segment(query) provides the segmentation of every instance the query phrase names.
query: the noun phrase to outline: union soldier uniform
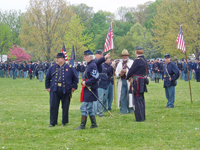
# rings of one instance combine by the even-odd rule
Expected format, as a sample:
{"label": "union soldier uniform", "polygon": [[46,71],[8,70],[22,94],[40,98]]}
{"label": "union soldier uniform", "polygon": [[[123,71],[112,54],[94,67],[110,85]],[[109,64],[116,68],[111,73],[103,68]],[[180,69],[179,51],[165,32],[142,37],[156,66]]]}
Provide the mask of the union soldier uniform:
{"label": "union soldier uniform", "polygon": [[183,77],[185,81],[188,81],[188,78],[187,65],[185,61],[183,64]]}
{"label": "union soldier uniform", "polygon": [[46,76],[48,68],[49,68],[49,63],[45,60],[44,66],[45,76]]}
{"label": "union soldier uniform", "polygon": [[3,77],[3,74],[4,66],[2,61],[0,64],[0,77],[4,78]]}
{"label": "union soldier uniform", "polygon": [[155,83],[159,83],[159,70],[160,66],[159,62],[154,62],[153,66],[153,70],[152,70],[154,75]]}
{"label": "union soldier uniform", "polygon": [[188,64],[189,70],[189,75],[191,81],[192,73],[192,72],[194,65],[191,61],[192,60],[188,59],[189,60]]}
{"label": "union soldier uniform", "polygon": [[23,65],[20,60],[18,67],[18,72],[19,78],[22,78],[22,71]]}
{"label": "union soldier uniform", "polygon": [[[114,82],[113,77],[113,70],[114,68],[110,65],[112,64],[103,63],[102,66],[105,73],[106,71],[107,77],[108,75],[107,82],[107,87],[105,91],[105,95],[104,104],[107,109],[108,107],[108,110],[112,111],[111,106],[112,106],[113,96],[113,91],[114,85],[113,87]],[[105,107],[104,109],[104,113],[106,111]]]}
{"label": "union soldier uniform", "polygon": [[196,59],[197,61],[194,65],[194,69],[197,83],[198,82],[200,82],[200,63],[198,58]]}
{"label": "union soldier uniform", "polygon": [[9,64],[8,65],[6,60],[4,69],[6,78],[8,78],[8,76]]}
{"label": "union soldier uniform", "polygon": [[[129,70],[128,74],[126,79],[133,78],[132,86],[131,89],[133,94],[134,100],[133,102],[135,106],[135,115],[136,121],[140,122],[141,121],[145,121],[145,105],[144,92],[147,92],[147,89],[146,84],[149,84],[146,82],[146,78],[143,76],[147,75],[147,61],[144,57],[143,55],[138,55],[136,59],[135,59],[133,64]],[[139,46],[134,50],[143,50],[143,48]]]}
{"label": "union soldier uniform", "polygon": [[44,72],[44,67],[41,61],[40,62],[38,65],[38,69],[39,81],[42,82],[43,80],[43,78],[44,74],[43,76]]}
{"label": "union soldier uniform", "polygon": [[[106,87],[107,89],[107,78],[108,78],[106,73],[104,72],[103,71],[102,67],[102,63],[106,61],[105,57],[102,57],[98,59],[95,59],[95,61],[99,74],[99,81],[98,92],[98,96],[99,100],[103,103],[103,99],[105,92]],[[102,106],[99,101],[96,101],[93,103],[94,107],[94,113],[100,117],[101,117],[105,116],[103,115]],[[102,50],[98,50],[94,53],[97,54],[102,54]]]}
{"label": "union soldier uniform", "polygon": [[28,65],[25,63],[24,62],[23,67],[24,78],[27,78],[27,76],[28,72],[27,74],[29,67],[28,69]]}
{"label": "union soldier uniform", "polygon": [[12,74],[14,81],[16,78],[16,73],[17,69],[16,68],[16,64],[13,62],[11,65]]}
{"label": "union soldier uniform", "polygon": [[83,80],[83,76],[85,71],[85,67],[82,63],[80,66],[81,79],[82,78]]}
{"label": "union soldier uniform", "polygon": [[[68,121],[68,116],[70,101],[72,88],[77,89],[78,85],[78,79],[77,74],[75,69],[67,64],[64,63],[61,67],[57,64],[56,64],[52,66],[48,69],[47,74],[45,81],[45,85],[46,89],[49,89],[50,87],[50,126],[48,127],[52,127],[56,125],[57,125],[58,113],[59,108],[60,100],[62,101],[62,123],[64,127]],[[63,53],[58,53],[57,57],[59,58],[63,58],[64,59],[65,57]],[[54,73],[54,77],[53,75]]]}
{"label": "union soldier uniform", "polygon": [[[78,129],[85,129],[85,126],[87,121],[87,117],[89,114],[92,125],[91,124],[90,128],[94,128],[97,127],[96,122],[95,113],[94,115],[93,106],[93,102],[97,100],[96,99],[92,92],[97,96],[98,96],[98,90],[97,92],[98,87],[99,73],[97,67],[97,66],[94,60],[90,60],[87,65],[87,67],[84,75],[85,79],[85,85],[89,87],[91,90],[90,92],[87,87],[84,87],[83,86],[81,94],[82,93],[81,99],[82,103],[80,108],[82,116],[81,121],[81,123],[79,127],[74,129],[80,130]],[[93,55],[93,52],[90,50],[86,50],[88,51],[84,51],[84,55]]]}
{"label": "union soldier uniform", "polygon": [[[168,101],[166,107],[168,108],[172,108],[174,107],[175,95],[175,87],[177,83],[177,81],[176,81],[179,77],[179,70],[177,66],[176,67],[175,63],[170,61],[168,64],[167,61],[164,67],[164,82],[165,94]],[[170,55],[169,54],[165,54],[165,59],[170,58]]]}

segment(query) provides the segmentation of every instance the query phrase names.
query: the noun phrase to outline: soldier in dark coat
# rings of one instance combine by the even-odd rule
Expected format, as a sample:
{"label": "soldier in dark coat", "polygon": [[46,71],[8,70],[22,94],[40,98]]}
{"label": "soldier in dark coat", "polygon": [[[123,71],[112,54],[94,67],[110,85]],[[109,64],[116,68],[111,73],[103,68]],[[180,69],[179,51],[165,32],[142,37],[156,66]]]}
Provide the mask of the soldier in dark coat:
{"label": "soldier in dark coat", "polygon": [[[95,113],[94,115],[93,106],[93,102],[97,100],[96,99],[92,92],[96,95],[98,95],[97,89],[98,89],[99,72],[98,71],[97,66],[94,60],[94,57],[95,59],[93,52],[90,50],[88,50],[84,52],[84,60],[87,61],[87,66],[84,77],[85,77],[85,81],[82,82],[83,87],[82,91],[84,92],[82,102],[82,104],[80,108],[82,116],[81,121],[81,123],[79,127],[74,129],[80,130],[78,129],[85,129],[86,121],[87,121],[87,117],[88,115],[90,116],[91,124],[90,128],[94,128],[97,127],[96,122]],[[90,92],[87,87],[84,86],[88,86],[91,90]]]}
{"label": "soldier in dark coat", "polygon": [[3,75],[4,67],[3,62],[0,62],[0,77],[4,78],[3,77]]}
{"label": "soldier in dark coat", "polygon": [[85,65],[84,67],[83,62],[81,62],[80,69],[81,77],[83,80],[83,76],[85,71]]}
{"label": "soldier in dark coat", "polygon": [[160,71],[159,68],[160,70],[160,65],[157,59],[155,59],[154,62],[153,66],[153,70],[152,71],[154,75],[155,83],[159,83],[159,75]]}
{"label": "soldier in dark coat", "polygon": [[[105,92],[105,90],[107,86],[107,80],[108,78],[105,72],[103,72],[102,65],[102,63],[106,61],[106,59],[110,57],[110,54],[109,53],[104,56],[103,57],[103,53],[102,50],[97,50],[95,53],[95,62],[97,66],[97,69],[99,73],[99,81],[98,92],[98,96],[99,100],[103,103],[103,99]],[[101,117],[105,116],[103,115],[102,106],[99,101],[97,101],[93,103],[94,107],[93,106],[94,112],[94,113],[100,117]]]}
{"label": "soldier in dark coat", "polygon": [[199,82],[200,82],[200,65],[199,58],[196,58],[195,62],[196,60],[196,63],[194,65],[194,70],[196,78],[196,81]]}
{"label": "soldier in dark coat", "polygon": [[44,65],[44,70],[45,76],[46,76],[48,68],[49,68],[49,64],[46,59]]}
{"label": "soldier in dark coat", "polygon": [[131,88],[133,95],[134,99],[135,111],[134,110],[135,114],[136,121],[141,122],[141,121],[145,121],[145,105],[144,92],[147,92],[147,88],[146,85],[147,83],[144,77],[145,76],[147,75],[147,70],[148,72],[147,66],[148,68],[147,60],[144,58],[143,53],[143,48],[139,46],[135,48],[135,54],[137,57],[134,61],[134,62],[128,72],[126,80],[127,79],[133,78],[132,89]]}
{"label": "soldier in dark coat", "polygon": [[176,66],[174,62],[171,62],[171,59],[169,54],[165,54],[165,61],[166,63],[164,67],[164,77],[163,82],[164,80],[164,85],[166,97],[168,101],[166,106],[164,106],[168,108],[172,108],[174,107],[175,95],[175,87],[177,83],[177,81],[176,81],[179,77],[179,70],[177,66]]}
{"label": "soldier in dark coat", "polygon": [[78,87],[78,77],[75,69],[67,64],[65,64],[65,55],[62,53],[58,53],[56,60],[56,64],[52,66],[48,69],[47,74],[45,81],[45,86],[47,91],[50,92],[50,123],[49,127],[53,127],[58,124],[57,123],[58,115],[60,100],[62,101],[62,110],[63,108],[62,115],[62,125],[65,126],[68,121],[68,116],[70,101],[72,92],[74,92]]}

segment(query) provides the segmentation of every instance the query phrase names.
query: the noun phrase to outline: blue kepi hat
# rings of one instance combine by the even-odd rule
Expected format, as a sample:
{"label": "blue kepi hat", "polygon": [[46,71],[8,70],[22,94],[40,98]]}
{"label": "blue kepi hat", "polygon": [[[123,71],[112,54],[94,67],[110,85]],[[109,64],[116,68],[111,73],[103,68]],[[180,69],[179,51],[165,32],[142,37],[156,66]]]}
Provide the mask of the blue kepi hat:
{"label": "blue kepi hat", "polygon": [[90,50],[86,50],[85,52],[84,50],[84,55],[94,55],[92,51]]}
{"label": "blue kepi hat", "polygon": [[58,53],[56,57],[57,58],[65,58],[65,55],[62,53]]}

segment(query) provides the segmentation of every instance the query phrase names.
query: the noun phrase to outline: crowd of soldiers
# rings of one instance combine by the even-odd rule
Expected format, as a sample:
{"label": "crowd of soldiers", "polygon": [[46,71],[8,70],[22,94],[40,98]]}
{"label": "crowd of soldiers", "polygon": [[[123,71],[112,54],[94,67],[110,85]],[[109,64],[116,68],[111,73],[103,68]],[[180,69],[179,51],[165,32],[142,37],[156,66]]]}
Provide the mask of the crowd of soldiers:
{"label": "crowd of soldiers", "polygon": [[[81,100],[82,104],[80,108],[82,117],[81,120],[81,125],[77,129],[84,129],[87,121],[88,114],[92,123],[91,128],[97,128],[95,116],[103,117],[106,110],[112,111],[111,105],[112,106],[114,87],[114,76],[118,79],[117,83],[118,95],[118,107],[120,107],[120,114],[135,113],[136,121],[145,121],[145,105],[144,92],[147,92],[146,84],[148,84],[148,77],[157,84],[161,78],[164,82],[166,97],[168,101],[166,108],[174,108],[175,92],[175,87],[177,84],[176,80],[180,77],[186,81],[188,81],[187,66],[186,62],[184,58],[180,64],[177,59],[172,63],[170,54],[166,54],[164,60],[155,59],[154,61],[147,61],[143,55],[143,48],[139,46],[135,49],[136,60],[130,59],[128,50],[124,49],[120,56],[121,60],[114,61],[110,59],[110,54],[103,55],[102,50],[97,50],[94,55],[91,50],[84,51],[84,59],[87,64],[76,62],[73,67],[69,62],[65,63],[65,57],[63,53],[58,53],[56,59],[56,63],[52,59],[50,64],[46,61],[43,63],[42,61],[31,63],[33,62],[21,62],[14,61],[3,64],[1,61],[0,68],[0,77],[9,77],[13,77],[13,79],[20,78],[29,76],[31,80],[33,76],[42,82],[45,73],[45,86],[47,91],[50,92],[50,123],[49,127],[53,127],[57,124],[59,104],[61,99],[63,107],[63,116],[62,125],[65,126],[68,122],[68,114],[71,96],[74,91],[78,88],[79,77],[79,73],[81,74],[82,82]],[[200,65],[198,57],[193,64],[190,59],[188,60],[189,76],[191,78],[193,72],[197,82],[200,82]]]}
{"label": "crowd of soldiers", "polygon": [[[187,70],[187,66],[186,59],[183,58],[182,61],[178,62],[178,61],[176,58],[174,62],[178,68],[180,73],[180,79],[187,81],[188,81],[188,72],[189,70],[189,77],[191,81],[192,75],[196,80],[198,82],[200,82],[200,67],[199,58],[195,59],[195,62],[192,62],[191,59],[188,59],[188,71]],[[156,59],[154,60],[148,61],[148,75],[151,80],[151,81],[155,81],[155,83],[159,83],[159,79],[162,79],[163,81],[164,72],[165,60],[160,59]]]}
{"label": "crowd of soldiers", "polygon": [[47,71],[49,67],[55,64],[56,63],[52,60],[50,64],[46,61],[44,63],[41,61],[35,61],[34,63],[31,61],[25,62],[27,61],[11,61],[9,62],[5,61],[5,63],[1,62],[0,67],[0,77],[13,78],[15,80],[17,78],[27,78],[29,77],[31,81],[32,77],[38,78],[41,83],[43,81],[44,73],[46,76]]}

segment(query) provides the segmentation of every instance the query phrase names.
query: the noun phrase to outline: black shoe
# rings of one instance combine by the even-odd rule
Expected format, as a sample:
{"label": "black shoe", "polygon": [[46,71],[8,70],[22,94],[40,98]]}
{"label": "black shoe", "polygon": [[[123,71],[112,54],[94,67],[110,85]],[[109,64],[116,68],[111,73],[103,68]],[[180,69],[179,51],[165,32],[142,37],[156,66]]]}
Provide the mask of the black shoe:
{"label": "black shoe", "polygon": [[62,126],[66,126],[66,123],[62,123]]}
{"label": "black shoe", "polygon": [[80,126],[74,129],[74,130],[78,130],[85,129],[85,126],[87,121],[87,117],[86,116],[82,116],[81,121],[81,122]]}
{"label": "black shoe", "polygon": [[96,125],[96,121],[95,114],[94,116],[90,116],[91,124],[90,128],[95,128],[99,126]]}
{"label": "black shoe", "polygon": [[49,127],[54,127],[55,125],[50,124]]}

